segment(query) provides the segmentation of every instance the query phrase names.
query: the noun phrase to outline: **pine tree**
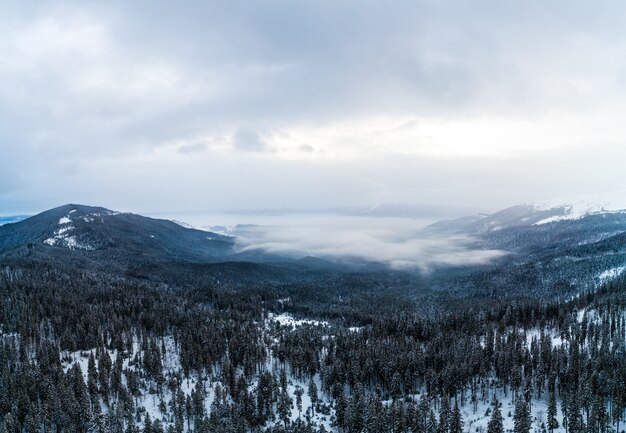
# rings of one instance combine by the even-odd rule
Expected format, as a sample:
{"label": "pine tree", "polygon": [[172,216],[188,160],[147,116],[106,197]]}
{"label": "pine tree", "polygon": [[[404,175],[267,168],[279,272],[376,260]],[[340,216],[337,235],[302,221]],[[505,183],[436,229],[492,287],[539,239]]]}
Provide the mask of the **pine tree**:
{"label": "pine tree", "polygon": [[441,399],[441,403],[440,407],[438,424],[437,429],[437,433],[449,433],[450,408],[448,400],[445,397]]}
{"label": "pine tree", "polygon": [[422,396],[418,405],[416,416],[415,426],[414,431],[426,431],[429,420],[431,416],[432,412],[428,398],[426,396]]}
{"label": "pine tree", "polygon": [[455,406],[452,412],[450,419],[450,424],[449,428],[450,433],[462,433],[463,425],[462,417],[457,403]]}
{"label": "pine tree", "polygon": [[566,433],[570,432],[569,431],[568,418],[569,415],[568,412],[568,396],[562,394],[561,406],[562,420],[564,429],[565,427]]}
{"label": "pine tree", "polygon": [[577,395],[574,392],[568,406],[567,421],[569,429],[569,433],[580,433],[584,432],[583,422]]}
{"label": "pine tree", "polygon": [[392,377],[391,384],[391,393],[394,400],[400,397],[402,392],[402,386],[401,377],[399,373],[400,372],[395,372]]}
{"label": "pine tree", "polygon": [[280,393],[278,405],[278,412],[280,419],[284,424],[286,429],[288,424],[290,417],[292,405],[292,401],[290,397],[286,388]]}
{"label": "pine tree", "polygon": [[380,399],[376,397],[370,396],[366,408],[366,412],[364,418],[365,430],[369,433],[385,433],[388,429],[384,414],[385,409]]}
{"label": "pine tree", "polygon": [[[401,433],[405,431],[406,423],[405,414],[403,409],[403,405],[399,402],[394,402],[390,408],[391,412],[391,421],[392,431],[395,433]],[[356,433],[360,432],[362,430],[354,429],[353,431]]]}
{"label": "pine tree", "polygon": [[503,423],[503,419],[500,408],[500,405],[496,397],[494,402],[494,406],[492,414],[487,427],[487,433],[503,433],[504,431]]}
{"label": "pine tree", "polygon": [[302,417],[301,416],[302,406],[302,396],[304,392],[302,388],[298,388],[295,390],[296,402],[296,406],[298,410],[298,418]]}
{"label": "pine tree", "polygon": [[336,423],[339,428],[344,428],[346,419],[346,414],[347,404],[343,390],[344,389],[340,389],[338,397],[336,400],[335,409]]}
{"label": "pine tree", "polygon": [[547,411],[547,426],[551,433],[560,426],[557,419],[557,408],[555,394],[554,392],[551,392],[548,406]]}
{"label": "pine tree", "polygon": [[152,424],[149,413],[146,413],[144,422],[143,433],[153,433]]}
{"label": "pine tree", "polygon": [[309,383],[308,392],[311,401],[311,405],[312,415],[315,415],[315,408],[318,398],[318,391],[317,386],[313,378],[312,377]]}
{"label": "pine tree", "polygon": [[98,387],[98,372],[96,366],[96,362],[93,353],[90,353],[88,364],[88,376],[87,374],[88,389],[90,394],[90,398],[92,405],[92,410],[99,404]]}
{"label": "pine tree", "polygon": [[110,430],[105,415],[101,413],[99,413],[94,421],[95,421],[95,433],[110,433]]}
{"label": "pine tree", "polygon": [[531,423],[530,413],[526,401],[522,398],[518,397],[515,408],[514,419],[514,433],[530,433]]}

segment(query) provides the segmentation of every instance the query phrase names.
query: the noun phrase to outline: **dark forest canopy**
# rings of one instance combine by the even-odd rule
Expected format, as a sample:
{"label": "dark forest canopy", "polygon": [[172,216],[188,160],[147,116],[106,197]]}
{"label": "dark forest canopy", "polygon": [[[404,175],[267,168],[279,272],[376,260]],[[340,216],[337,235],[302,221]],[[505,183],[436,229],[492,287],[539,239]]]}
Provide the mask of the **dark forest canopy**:
{"label": "dark forest canopy", "polygon": [[[248,289],[174,288],[145,280],[89,275],[30,264],[22,266],[4,266],[0,279],[0,315],[3,331],[0,372],[3,393],[0,403],[1,429],[11,432],[31,431],[36,425],[48,431],[179,431],[236,431],[259,430],[317,431],[321,426],[309,415],[292,420],[299,396],[290,391],[284,379],[314,384],[313,377],[319,379],[318,411],[327,412],[330,425],[342,431],[392,431],[396,432],[453,431],[440,420],[453,420],[456,406],[490,401],[495,394],[518,403],[519,417],[525,416],[519,402],[531,406],[536,399],[553,396],[566,407],[570,432],[602,431],[621,422],[625,403],[626,366],[625,281],[619,280],[567,302],[546,302],[539,299],[493,300],[482,307],[455,308],[445,313],[425,315],[405,304],[401,309],[382,308],[384,315],[351,302],[330,312],[316,307],[315,301],[293,302],[299,291],[290,288],[287,302],[284,287],[268,286]],[[330,326],[265,327],[268,314],[289,311],[297,317],[305,310],[308,316],[328,320]],[[140,395],[152,395],[164,402],[159,420],[147,420]],[[178,370],[165,370],[165,337],[171,337],[180,362]],[[64,357],[76,351],[90,351],[89,371],[83,371]],[[204,377],[204,387],[195,386],[190,395],[180,389],[189,377]],[[396,305],[393,293],[376,297],[378,305]],[[529,344],[525,333],[532,329],[541,330]],[[201,403],[212,394],[210,410]],[[563,343],[553,344],[552,335],[558,335]],[[351,332],[345,324],[362,326]],[[118,354],[112,362],[110,353]]]}

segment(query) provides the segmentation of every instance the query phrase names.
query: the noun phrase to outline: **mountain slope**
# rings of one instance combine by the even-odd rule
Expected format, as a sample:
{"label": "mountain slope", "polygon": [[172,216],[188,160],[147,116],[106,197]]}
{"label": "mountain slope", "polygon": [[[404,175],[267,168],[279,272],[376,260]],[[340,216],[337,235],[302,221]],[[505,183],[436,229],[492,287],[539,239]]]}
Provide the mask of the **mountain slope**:
{"label": "mountain slope", "polygon": [[594,288],[606,279],[602,275],[618,275],[626,264],[626,212],[591,208],[585,209],[575,205],[565,205],[554,207],[522,205],[491,214],[440,222],[432,225],[427,229],[440,235],[459,234],[471,237],[479,247],[509,252],[503,259],[479,269],[474,267],[457,270],[453,273],[444,268],[436,276],[436,284],[443,290],[449,290],[469,296],[478,296],[487,294],[552,297],[557,296],[570,296],[582,290]]}
{"label": "mountain slope", "polygon": [[39,214],[20,222],[0,226],[0,254],[25,247],[50,252],[80,252],[83,256],[96,258],[111,257],[125,258],[135,261],[139,259],[158,261],[176,260],[185,261],[218,261],[234,254],[232,238],[198,230],[184,228],[170,221],[154,219],[128,213],[117,213],[104,208],[78,205],[65,205]]}

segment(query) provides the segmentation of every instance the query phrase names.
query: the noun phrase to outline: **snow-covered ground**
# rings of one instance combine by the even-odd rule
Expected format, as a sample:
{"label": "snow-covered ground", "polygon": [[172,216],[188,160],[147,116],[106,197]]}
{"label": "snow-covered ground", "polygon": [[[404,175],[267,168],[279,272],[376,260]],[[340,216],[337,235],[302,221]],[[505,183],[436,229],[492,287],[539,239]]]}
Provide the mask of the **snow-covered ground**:
{"label": "snow-covered ground", "polygon": [[44,240],[44,243],[51,246],[62,246],[70,249],[93,250],[93,246],[79,242],[76,237],[71,235],[71,232],[76,229],[72,224],[71,214],[76,210],[71,210],[67,215],[61,218],[58,223],[58,227],[54,232],[53,236]]}
{"label": "snow-covered ground", "polygon": [[282,326],[286,326],[295,327],[305,325],[310,325],[317,326],[319,325],[324,326],[328,326],[328,322],[309,319],[296,319],[288,313],[282,313],[278,315],[274,315],[272,312],[268,316],[268,322],[278,322]]}
{"label": "snow-covered ground", "polygon": [[[219,382],[219,377],[211,372],[204,372],[199,375],[194,373],[187,378],[182,377],[180,359],[173,337],[169,336],[158,340],[159,347],[162,343],[165,348],[162,361],[164,375],[167,381],[168,377],[178,376],[182,378],[180,388],[185,396],[191,396],[192,392],[199,386],[205,387],[205,406],[206,414],[210,413],[215,395],[215,390],[218,385],[224,389],[225,385]],[[332,417],[334,410],[327,414],[312,410],[312,403],[308,393],[309,384],[308,380],[300,380],[290,373],[287,366],[287,388],[292,401],[290,420],[294,423],[299,417],[304,421],[308,417],[314,424],[319,426],[324,425],[327,431],[332,431]],[[155,386],[144,377],[142,381],[142,395],[136,399],[136,405],[140,412],[148,413],[152,421],[159,419],[166,425],[171,422],[171,413],[163,414],[159,408],[162,400],[169,409],[173,395],[166,386],[163,390],[162,399],[156,394],[152,394],[148,391]],[[96,354],[96,349],[62,353],[62,363],[66,373],[75,363],[80,366],[85,381],[87,381],[89,357]],[[281,314],[273,318],[282,325],[299,326],[306,324],[316,325],[326,323],[312,320],[297,320],[286,314]],[[132,353],[127,353],[123,362],[123,370],[137,370],[132,361],[137,355],[141,356],[141,345],[137,339],[133,345]],[[318,404],[327,407],[331,405],[330,397],[323,393],[320,376],[318,374],[313,377],[318,389]],[[275,377],[279,376],[279,364],[270,356],[266,364],[266,369],[273,372]],[[302,390],[302,411],[299,412],[296,403],[296,390]],[[116,350],[107,350],[113,365],[119,355]],[[257,387],[258,381],[258,376],[249,383],[250,391]],[[277,418],[269,422],[267,426],[276,425],[281,422]],[[109,409],[102,404],[102,410],[105,414]],[[126,384],[126,376],[122,375],[122,382]],[[142,421],[138,422],[140,426],[144,423],[142,415]]]}
{"label": "snow-covered ground", "polygon": [[626,270],[626,266],[618,266],[620,267],[615,267],[604,271],[599,274],[596,278],[599,284],[603,284],[620,276]]}
{"label": "snow-covered ground", "polygon": [[[466,391],[464,401],[458,396],[464,424],[464,432],[486,433],[493,408],[493,397],[497,397],[500,404],[506,432],[511,432],[513,428],[514,400],[510,389],[503,389],[493,377],[490,386],[483,391],[478,390],[474,402],[470,391]],[[317,426],[323,425],[327,431],[338,431],[332,427],[335,413],[332,399],[322,391],[321,377],[317,374],[311,379],[316,382],[319,398],[317,407],[325,410],[313,412],[311,400],[308,393],[310,378],[297,378],[286,365],[287,389],[292,401],[290,419],[294,423],[299,417],[303,420],[309,419]],[[190,396],[197,387],[203,387],[206,395],[205,404],[206,413],[210,413],[217,386],[225,387],[219,382],[220,377],[212,371],[192,374],[187,378],[183,378],[178,351],[173,336],[158,338],[157,344],[165,348],[162,358],[163,371],[166,378],[181,377],[180,387],[184,395]],[[162,397],[150,392],[154,385],[143,375],[142,395],[136,400],[141,412],[148,413],[152,420],[160,419],[167,426],[172,420],[169,410],[172,395],[168,389],[164,389]],[[325,322],[309,319],[297,319],[287,313],[280,314],[270,314],[265,323],[264,331],[270,338],[277,329],[271,324],[280,324],[282,333],[282,327],[289,327],[293,330],[302,325],[324,326],[330,332],[330,325]],[[531,403],[532,425],[532,432],[542,432],[542,424],[546,422],[549,395],[545,389],[540,396],[534,395]],[[533,340],[539,340],[542,334],[549,337],[553,346],[557,347],[563,344],[561,337],[555,330],[548,328],[517,329],[512,327],[509,332],[517,332],[524,337],[529,347]],[[74,364],[78,363],[86,380],[89,355],[96,350],[68,352],[62,354],[63,364],[66,371]],[[141,355],[141,344],[136,337],[131,354],[127,354],[123,364],[124,369],[136,369],[132,359]],[[284,365],[273,358],[270,352],[264,368],[278,378]],[[574,313],[577,321],[582,322],[584,317],[592,321],[599,319],[595,311],[588,309],[582,309]],[[557,394],[557,416],[560,426],[555,432],[560,433],[566,432],[562,425],[561,402]],[[249,381],[249,390],[254,390],[258,385],[258,375]],[[296,394],[301,391],[302,404],[299,412],[296,403]],[[109,354],[114,364],[119,354],[114,350],[109,350]],[[420,393],[410,396],[417,404],[422,397],[423,389]],[[169,412],[164,415],[158,407],[164,402]],[[276,417],[268,422],[267,426],[280,424],[280,420]],[[361,328],[347,328],[353,332],[358,332]],[[109,410],[103,404],[103,411]],[[392,404],[390,400],[384,404]],[[123,381],[127,381],[124,374]]]}
{"label": "snow-covered ground", "polygon": [[626,213],[625,206],[612,203],[601,203],[579,202],[563,204],[546,203],[534,205],[535,210],[542,211],[563,208],[563,214],[549,217],[535,223],[535,225],[541,225],[559,221],[580,219],[592,215],[596,215],[606,213]]}
{"label": "snow-covered ground", "polygon": [[[487,433],[487,425],[490,419],[493,408],[493,403],[491,397],[482,402],[479,398],[474,411],[474,405],[468,398],[465,404],[460,407],[463,420],[464,420],[464,432],[468,432]],[[531,432],[541,431],[541,424],[546,422],[546,417],[549,395],[545,392],[540,399],[534,398],[531,403],[532,423],[532,428]],[[510,391],[506,396],[500,389],[496,394],[501,407],[504,428],[506,432],[512,432],[514,425],[513,415],[514,405]],[[562,416],[560,409],[560,401],[557,401],[557,419],[561,420]],[[553,432],[559,433],[566,432],[562,426]]]}
{"label": "snow-covered ground", "polygon": [[563,341],[560,335],[554,330],[546,329],[533,328],[525,331],[527,345],[529,348],[533,340],[540,341],[542,332],[545,336],[550,338],[553,347],[558,347],[562,345]]}

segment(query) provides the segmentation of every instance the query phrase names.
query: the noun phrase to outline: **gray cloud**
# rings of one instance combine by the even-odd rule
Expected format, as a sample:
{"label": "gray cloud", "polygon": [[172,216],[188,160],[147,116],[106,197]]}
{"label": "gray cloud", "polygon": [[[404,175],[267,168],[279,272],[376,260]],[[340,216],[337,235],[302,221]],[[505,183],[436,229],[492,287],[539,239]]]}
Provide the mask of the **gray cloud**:
{"label": "gray cloud", "polygon": [[188,155],[186,154],[200,153],[206,151],[208,148],[207,144],[203,143],[192,143],[194,144],[182,145],[177,148],[177,152],[183,154]]}
{"label": "gray cloud", "polygon": [[[535,2],[402,0],[394,2],[350,1],[325,2],[280,0],[249,2],[188,2],[185,7],[166,1],[109,2],[3,2],[0,6],[0,203],[3,212],[35,211],[65,202],[80,201],[135,211],[183,209],[301,207],[407,202],[482,207],[489,211],[522,201],[536,201],[575,194],[623,196],[624,118],[626,113],[623,58],[625,9],[617,2],[555,1]],[[460,120],[471,126],[446,136]],[[521,124],[521,132],[536,131],[526,137],[508,123]]]}
{"label": "gray cloud", "polygon": [[306,144],[302,144],[301,146],[300,144],[300,149],[305,152],[310,153],[315,152],[315,148],[313,146]]}
{"label": "gray cloud", "polygon": [[255,152],[261,152],[266,150],[266,146],[258,132],[254,130],[246,128],[240,128],[235,131],[233,136],[232,143],[233,147],[238,150],[244,151]]}

